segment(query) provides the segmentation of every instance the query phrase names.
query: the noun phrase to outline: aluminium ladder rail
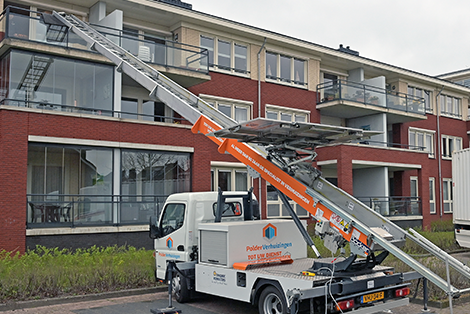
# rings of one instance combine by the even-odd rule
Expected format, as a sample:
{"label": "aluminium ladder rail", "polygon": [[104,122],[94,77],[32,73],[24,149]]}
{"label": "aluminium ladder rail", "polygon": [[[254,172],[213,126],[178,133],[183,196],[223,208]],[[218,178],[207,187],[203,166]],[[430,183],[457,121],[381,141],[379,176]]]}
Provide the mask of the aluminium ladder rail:
{"label": "aluminium ladder rail", "polygon": [[[324,218],[329,219],[334,215],[338,216],[349,224],[349,230],[344,230],[332,223],[330,225],[352,244],[363,250],[365,256],[370,253],[368,246],[368,239],[380,245],[446,292],[450,296],[460,295],[461,291],[451,286],[444,280],[409,256],[361,221],[364,217],[357,217],[348,210],[349,204],[355,206],[360,203],[343,191],[337,190],[349,201],[344,205],[340,206],[331,201],[319,188],[310,187],[315,181],[307,180],[302,180],[288,174],[266,159],[266,154],[255,146],[239,142],[232,139],[223,139],[210,136],[209,138],[219,145],[219,152],[228,152],[246,165],[253,168],[266,180],[315,216],[320,209]],[[123,49],[82,21],[72,15],[60,14],[53,11],[53,15],[65,24],[75,33],[90,44],[92,48],[109,59],[117,65],[117,70],[126,74],[149,91],[152,98],[157,98],[174,110],[194,125],[192,129],[194,133],[200,132],[207,135],[223,128],[234,127],[237,123],[187,90],[163,75],[139,59]],[[385,223],[377,226],[386,229],[390,226],[385,218],[377,214],[377,218]],[[324,186],[329,186],[325,180],[320,178]]]}

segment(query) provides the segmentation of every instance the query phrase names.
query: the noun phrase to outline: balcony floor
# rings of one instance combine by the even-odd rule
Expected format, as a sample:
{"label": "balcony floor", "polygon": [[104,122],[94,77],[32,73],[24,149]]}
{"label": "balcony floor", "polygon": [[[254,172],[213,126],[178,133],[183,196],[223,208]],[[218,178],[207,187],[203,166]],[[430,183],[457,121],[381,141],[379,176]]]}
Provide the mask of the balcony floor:
{"label": "balcony floor", "polygon": [[334,100],[323,103],[317,104],[316,108],[320,111],[322,115],[348,119],[362,117],[375,114],[385,113],[387,116],[388,123],[394,124],[395,123],[403,123],[427,119],[426,115],[402,111],[385,107],[378,106],[345,100]]}

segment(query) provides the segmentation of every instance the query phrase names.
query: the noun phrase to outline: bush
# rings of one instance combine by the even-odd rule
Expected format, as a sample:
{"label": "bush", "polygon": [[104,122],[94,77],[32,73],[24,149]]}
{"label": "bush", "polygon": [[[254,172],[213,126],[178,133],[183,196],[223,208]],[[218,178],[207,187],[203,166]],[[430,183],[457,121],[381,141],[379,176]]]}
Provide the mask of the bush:
{"label": "bush", "polygon": [[0,251],[0,302],[4,302],[10,299],[21,300],[68,295],[75,295],[127,289],[141,287],[155,286],[155,262],[152,251],[130,247],[98,247],[94,246],[88,249],[79,249],[75,251],[64,249],[60,250],[56,248],[51,249],[38,245],[35,250],[31,250],[22,255],[18,253],[13,254],[5,251]]}

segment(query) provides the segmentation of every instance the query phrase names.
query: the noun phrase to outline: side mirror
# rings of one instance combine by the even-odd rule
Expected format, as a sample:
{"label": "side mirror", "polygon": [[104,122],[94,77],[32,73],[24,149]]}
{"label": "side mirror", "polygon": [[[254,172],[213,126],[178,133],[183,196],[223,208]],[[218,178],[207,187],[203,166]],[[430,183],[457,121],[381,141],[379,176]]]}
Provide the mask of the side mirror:
{"label": "side mirror", "polygon": [[149,237],[152,239],[156,239],[161,237],[161,231],[159,227],[158,226],[158,217],[156,216],[152,216],[150,217],[149,230]]}

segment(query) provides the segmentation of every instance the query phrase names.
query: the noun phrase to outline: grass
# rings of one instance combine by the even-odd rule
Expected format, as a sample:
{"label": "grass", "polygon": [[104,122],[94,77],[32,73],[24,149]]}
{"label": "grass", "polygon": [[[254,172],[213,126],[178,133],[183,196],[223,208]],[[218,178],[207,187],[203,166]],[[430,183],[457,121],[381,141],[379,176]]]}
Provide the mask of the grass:
{"label": "grass", "polygon": [[4,251],[0,251],[0,301],[36,299],[69,295],[77,295],[135,288],[155,286],[155,262],[152,251],[130,247],[92,247],[88,249],[80,249],[76,251],[53,249],[38,246],[35,250],[31,250],[22,255],[18,253],[14,254]]}

